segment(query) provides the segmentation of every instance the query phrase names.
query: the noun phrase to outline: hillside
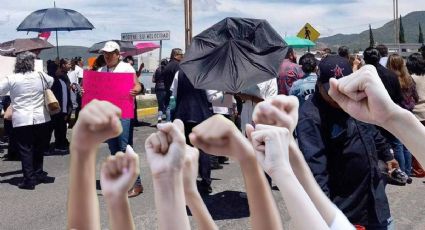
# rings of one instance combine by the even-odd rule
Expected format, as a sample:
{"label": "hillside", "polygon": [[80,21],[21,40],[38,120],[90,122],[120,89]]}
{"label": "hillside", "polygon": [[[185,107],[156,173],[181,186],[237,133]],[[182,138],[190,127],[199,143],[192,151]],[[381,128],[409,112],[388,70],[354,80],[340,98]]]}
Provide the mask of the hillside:
{"label": "hillside", "polygon": [[[71,58],[81,56],[86,61],[88,57],[97,56],[96,54],[92,54],[88,53],[88,47],[76,46],[59,46],[59,56],[62,58]],[[50,60],[54,60],[57,56],[56,49],[56,47],[55,47],[51,49],[44,50],[40,53],[40,57],[41,59],[46,61],[50,59]]]}
{"label": "hillside", "polygon": [[[368,28],[364,28],[367,29],[359,34],[348,34],[350,35],[339,34],[327,37],[321,38],[317,41],[319,46],[326,46],[334,49],[342,45],[348,46],[353,49],[364,49],[369,46],[369,32]],[[418,23],[420,23],[424,33],[425,31],[425,11],[415,11],[417,12],[412,12],[406,15],[402,15],[402,21],[405,33],[406,43],[417,43],[419,34]],[[375,29],[372,28],[374,39],[376,43],[394,43],[394,22],[390,21],[383,26],[379,28]]]}

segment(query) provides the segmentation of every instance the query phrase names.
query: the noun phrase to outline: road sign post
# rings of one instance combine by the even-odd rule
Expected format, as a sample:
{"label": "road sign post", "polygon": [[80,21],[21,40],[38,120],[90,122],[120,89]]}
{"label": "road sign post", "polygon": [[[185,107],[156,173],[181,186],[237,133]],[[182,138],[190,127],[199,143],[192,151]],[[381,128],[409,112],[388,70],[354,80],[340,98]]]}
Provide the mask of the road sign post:
{"label": "road sign post", "polygon": [[[313,27],[308,23],[306,23],[301,29],[297,35],[297,37],[310,40],[314,42],[320,37],[320,33]],[[310,52],[310,47],[308,47],[308,52]]]}
{"label": "road sign post", "polygon": [[121,40],[126,41],[156,41],[160,41],[159,62],[160,63],[161,62],[162,54],[162,41],[165,40],[170,40],[170,31],[150,31],[146,32],[136,32],[122,33],[121,36]]}

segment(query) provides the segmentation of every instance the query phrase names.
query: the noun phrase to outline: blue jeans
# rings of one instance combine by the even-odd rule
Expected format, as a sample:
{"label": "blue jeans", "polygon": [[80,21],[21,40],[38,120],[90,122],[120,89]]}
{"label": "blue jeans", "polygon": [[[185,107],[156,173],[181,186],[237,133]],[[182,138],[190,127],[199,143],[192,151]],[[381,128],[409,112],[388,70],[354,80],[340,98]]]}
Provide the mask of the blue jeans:
{"label": "blue jeans", "polygon": [[120,119],[122,127],[122,133],[118,136],[114,138],[107,140],[107,143],[110,151],[112,155],[114,155],[119,151],[125,152],[127,146],[129,142],[130,135],[130,131],[131,119]]}
{"label": "blue jeans", "polygon": [[167,92],[164,90],[159,90],[161,89],[155,91],[158,104],[158,111],[162,111],[162,114],[165,114],[166,112],[166,107],[167,109],[166,102]]}
{"label": "blue jeans", "polygon": [[[125,152],[127,145],[131,144],[132,146],[132,141],[130,143],[130,138],[132,139],[133,137],[132,133],[133,131],[131,123],[131,119],[120,119],[122,127],[122,133],[118,136],[114,138],[107,140],[107,143],[110,151],[112,155],[114,155],[118,152],[120,151],[125,153]],[[141,185],[141,180],[140,175],[139,175],[136,180],[135,185]]]}
{"label": "blue jeans", "polygon": [[394,139],[390,141],[390,143],[394,151],[394,156],[395,158],[398,162],[400,166],[400,169],[408,175],[410,176],[411,172],[411,166],[412,158],[411,154],[403,144],[397,139]]}

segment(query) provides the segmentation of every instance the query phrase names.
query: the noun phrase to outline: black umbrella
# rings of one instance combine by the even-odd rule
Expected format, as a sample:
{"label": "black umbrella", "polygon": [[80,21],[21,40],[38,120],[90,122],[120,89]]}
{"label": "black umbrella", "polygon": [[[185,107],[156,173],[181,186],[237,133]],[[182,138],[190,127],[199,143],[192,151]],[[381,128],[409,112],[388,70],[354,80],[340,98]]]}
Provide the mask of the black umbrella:
{"label": "black umbrella", "polygon": [[3,55],[10,56],[14,56],[19,53],[22,52],[26,51],[39,50],[53,48],[54,46],[48,42],[42,39],[38,38],[26,38],[24,39],[17,39],[5,42],[0,44],[0,54]]}
{"label": "black umbrella", "polygon": [[56,36],[57,54],[59,58],[59,56],[57,31],[89,30],[92,30],[94,27],[84,16],[76,11],[68,9],[56,8],[49,8],[35,11],[25,18],[17,28],[18,31],[32,31],[37,32],[52,31],[56,31]]}
{"label": "black umbrella", "polygon": [[287,47],[281,36],[274,30],[266,20],[239,18],[226,18],[198,35],[193,40],[180,65],[182,70],[185,72],[195,88],[206,89],[212,89],[235,93],[254,85],[267,80],[278,77],[279,67],[287,52]]}
{"label": "black umbrella", "polygon": [[102,49],[104,46],[106,42],[111,41],[113,41],[117,43],[120,47],[120,52],[127,52],[137,50],[137,47],[133,45],[133,43],[129,41],[113,40],[111,40],[99,42],[92,45],[88,50],[89,53],[99,53],[100,49]]}

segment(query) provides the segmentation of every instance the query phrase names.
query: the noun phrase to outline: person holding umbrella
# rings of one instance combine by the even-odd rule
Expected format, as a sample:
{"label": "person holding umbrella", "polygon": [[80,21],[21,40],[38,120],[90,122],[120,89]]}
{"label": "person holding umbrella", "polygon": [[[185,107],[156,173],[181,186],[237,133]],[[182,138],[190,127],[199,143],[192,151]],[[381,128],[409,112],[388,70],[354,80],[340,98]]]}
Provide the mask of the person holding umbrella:
{"label": "person holding umbrella", "polygon": [[[129,92],[131,96],[135,97],[139,93],[141,92],[141,85],[137,79],[135,70],[131,65],[120,60],[120,46],[116,42],[112,41],[108,41],[100,51],[104,56],[106,65],[102,67],[97,71],[102,72],[107,72],[130,73],[134,73],[134,85],[133,89]],[[107,142],[109,148],[112,155],[120,151],[125,152],[126,148],[129,143],[133,143],[128,139],[133,136],[130,134],[131,130],[131,119],[120,119],[123,130],[121,134],[118,137],[110,139]],[[143,192],[143,185],[142,187],[140,176],[139,176],[133,188],[129,191],[128,196],[133,197],[138,195]]]}

